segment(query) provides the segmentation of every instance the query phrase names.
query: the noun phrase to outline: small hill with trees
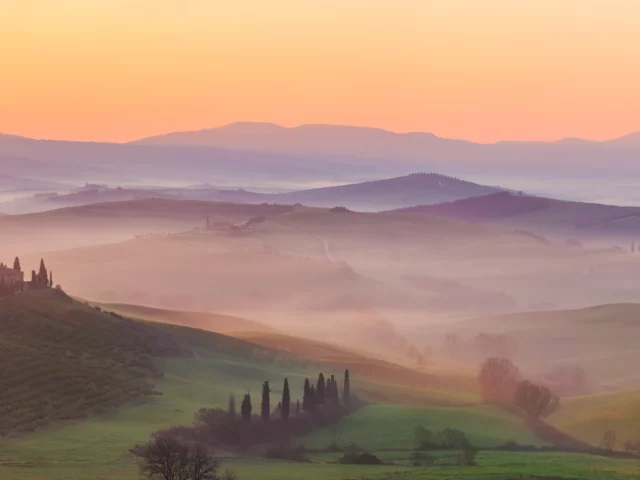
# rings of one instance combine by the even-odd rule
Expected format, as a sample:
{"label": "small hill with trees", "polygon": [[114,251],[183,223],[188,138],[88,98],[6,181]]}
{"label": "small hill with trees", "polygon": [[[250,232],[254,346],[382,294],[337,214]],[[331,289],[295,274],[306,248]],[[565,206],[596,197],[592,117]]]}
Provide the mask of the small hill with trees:
{"label": "small hill with trees", "polygon": [[622,237],[630,242],[640,238],[640,208],[592,203],[567,201],[508,192],[498,192],[492,194],[432,205],[427,204],[397,209],[395,213],[408,213],[428,215],[471,222],[491,223],[534,232],[541,235],[558,236],[574,244],[578,241],[573,237],[583,239],[597,239],[602,240]]}

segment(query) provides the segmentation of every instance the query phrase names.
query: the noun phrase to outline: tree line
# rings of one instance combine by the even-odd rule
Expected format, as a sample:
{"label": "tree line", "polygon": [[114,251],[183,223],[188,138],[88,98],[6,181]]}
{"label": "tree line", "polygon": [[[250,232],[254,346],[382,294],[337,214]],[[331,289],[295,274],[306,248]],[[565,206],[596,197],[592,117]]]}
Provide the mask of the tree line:
{"label": "tree line", "polygon": [[[334,374],[326,378],[322,372],[314,384],[307,377],[304,382],[302,400],[293,402],[288,378],[284,379],[282,395],[273,409],[271,399],[272,390],[268,381],[262,382],[259,414],[253,404],[251,392],[244,394],[238,412],[235,395],[230,394],[227,408],[201,408],[195,415],[195,425],[191,427],[176,427],[156,432],[148,444],[135,446],[131,451],[141,458],[141,472],[151,479],[215,480],[223,477],[218,476],[218,466],[207,452],[210,448],[217,447],[227,450],[244,450],[253,445],[269,443],[276,446],[271,450],[277,455],[288,455],[293,437],[306,435],[315,429],[337,423],[343,416],[354,411],[361,406],[359,399],[352,394],[349,370],[345,370],[341,392]],[[212,466],[210,476],[199,477],[192,473],[195,460]],[[161,471],[171,459],[175,460],[175,468],[186,476],[166,477]]]}

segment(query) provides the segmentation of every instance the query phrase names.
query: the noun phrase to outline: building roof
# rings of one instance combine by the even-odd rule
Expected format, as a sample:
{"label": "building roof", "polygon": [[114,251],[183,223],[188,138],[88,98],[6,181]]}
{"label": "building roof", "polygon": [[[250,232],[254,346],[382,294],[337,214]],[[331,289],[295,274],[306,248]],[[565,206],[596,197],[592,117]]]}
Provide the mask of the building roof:
{"label": "building roof", "polygon": [[0,275],[23,275],[23,272],[14,270],[11,268],[4,266],[0,266]]}

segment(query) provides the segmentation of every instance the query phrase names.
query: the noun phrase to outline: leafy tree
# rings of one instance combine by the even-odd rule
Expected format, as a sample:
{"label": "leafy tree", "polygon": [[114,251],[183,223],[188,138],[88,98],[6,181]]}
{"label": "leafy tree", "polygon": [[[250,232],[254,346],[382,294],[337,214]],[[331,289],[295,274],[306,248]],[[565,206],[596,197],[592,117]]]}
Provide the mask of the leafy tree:
{"label": "leafy tree", "polygon": [[21,266],[20,261],[18,257],[15,257],[14,263],[13,270],[20,271],[21,271]]}
{"label": "leafy tree", "polygon": [[282,400],[281,403],[282,406],[281,415],[284,420],[288,419],[290,415],[290,392],[288,380],[286,377],[284,381]]}
{"label": "leafy tree", "polygon": [[350,376],[349,371],[347,368],[345,371],[344,378],[343,397],[343,401],[345,404],[349,404],[350,398]]}
{"label": "leafy tree", "polygon": [[231,418],[235,418],[236,416],[236,402],[234,394],[230,394],[228,402],[228,414]]}
{"label": "leafy tree", "polygon": [[414,431],[414,436],[416,448],[418,450],[427,450],[437,448],[439,445],[439,440],[437,436],[432,431],[427,429],[423,425],[418,425]]}
{"label": "leafy tree", "polygon": [[438,434],[441,447],[448,449],[462,449],[471,445],[471,443],[465,433],[456,429],[446,428]]}
{"label": "leafy tree", "polygon": [[316,401],[317,405],[325,405],[326,391],[325,379],[323,373],[320,373],[318,379],[316,390]]}
{"label": "leafy tree", "polygon": [[510,401],[514,398],[514,394],[521,378],[518,368],[508,359],[497,357],[490,357],[485,360],[481,367],[478,379],[483,395],[488,400],[495,400]]}
{"label": "leafy tree", "polygon": [[519,383],[515,395],[515,404],[526,412],[530,420],[535,421],[545,418],[555,411],[559,405],[560,399],[555,395],[546,387],[542,385],[536,385],[526,380]]}
{"label": "leafy tree", "polygon": [[249,393],[247,393],[244,397],[241,406],[241,415],[244,421],[249,422],[251,421],[252,406],[251,403],[251,397]]}
{"label": "leafy tree", "polygon": [[268,422],[270,418],[270,389],[268,381],[264,381],[262,391],[261,413],[261,417],[263,421]]}

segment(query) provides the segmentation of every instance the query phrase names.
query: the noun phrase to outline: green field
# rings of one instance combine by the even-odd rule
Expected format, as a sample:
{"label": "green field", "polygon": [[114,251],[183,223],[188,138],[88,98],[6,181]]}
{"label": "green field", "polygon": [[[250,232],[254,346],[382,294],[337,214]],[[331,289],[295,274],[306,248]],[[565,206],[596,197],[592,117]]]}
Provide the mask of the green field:
{"label": "green field", "polygon": [[[15,433],[0,447],[0,480],[132,480],[140,478],[135,458],[128,450],[136,444],[145,442],[154,431],[171,426],[192,425],[195,411],[202,407],[226,406],[229,394],[233,392],[237,397],[249,391],[253,394],[254,411],[259,408],[260,384],[267,379],[272,387],[272,403],[276,404],[284,377],[289,379],[293,401],[300,397],[305,376],[314,379],[321,367],[296,356],[222,335],[175,326],[142,323],[143,333],[153,339],[170,339],[174,350],[177,345],[189,353],[181,358],[150,355],[156,368],[165,374],[152,380],[161,394],[139,398],[120,405],[111,405],[101,413],[89,411],[75,421],[53,419],[49,425],[31,433]],[[414,427],[421,425],[434,431],[452,427],[464,431],[475,445],[489,447],[512,441],[525,445],[542,445],[516,416],[494,408],[475,404],[469,394],[404,387],[356,377],[353,382],[354,391],[370,400],[378,397],[407,395],[425,402],[423,406],[390,404],[371,404],[346,417],[336,426],[320,430],[297,441],[311,448],[323,449],[336,439],[343,445],[354,443],[393,464],[380,466],[350,466],[337,464],[338,454],[316,453],[310,455],[313,464],[235,457],[223,459],[223,467],[235,470],[242,480],[311,479],[325,480],[423,478],[443,479],[466,478],[505,480],[523,475],[535,475],[549,479],[626,480],[639,478],[640,461],[623,461],[591,456],[550,453],[524,453],[480,452],[477,467],[413,467],[410,460]],[[107,342],[114,329],[123,321],[47,291],[10,300],[9,314],[23,312],[27,321],[37,321],[54,332],[57,344],[62,341],[79,364],[91,366],[94,358],[79,350],[82,342]],[[595,418],[593,412],[620,413],[619,425],[630,411],[621,407],[635,404],[636,393],[579,398],[566,402],[552,420],[572,433],[580,418]],[[8,346],[11,335],[18,334],[39,348],[39,363],[59,354],[58,350],[46,348],[46,335],[28,337],[21,325],[12,325],[12,329],[3,331]],[[125,374],[131,362],[115,363],[119,353],[106,350],[99,359],[111,359],[107,372]],[[136,356],[137,346],[122,342],[121,349],[127,348]],[[589,427],[596,433],[606,425],[596,423]],[[52,322],[69,334],[62,335],[51,326]],[[324,366],[324,373],[341,375],[341,371],[331,372]],[[77,381],[78,389],[84,388],[82,381]],[[80,315],[88,323],[78,322]],[[32,390],[37,399],[39,390]]]}
{"label": "green field", "polygon": [[[389,405],[376,405],[367,407],[343,419],[339,425],[340,443],[345,445],[354,443],[360,447],[373,451],[389,449],[401,449],[410,450],[414,445],[414,429],[418,424],[433,431],[438,431],[448,428],[456,428],[465,432],[474,445],[483,447],[496,446],[511,440],[523,445],[543,445],[541,441],[514,416],[491,407],[424,407]],[[323,448],[330,444],[333,440],[336,427],[317,431],[299,441],[309,448]]]}

